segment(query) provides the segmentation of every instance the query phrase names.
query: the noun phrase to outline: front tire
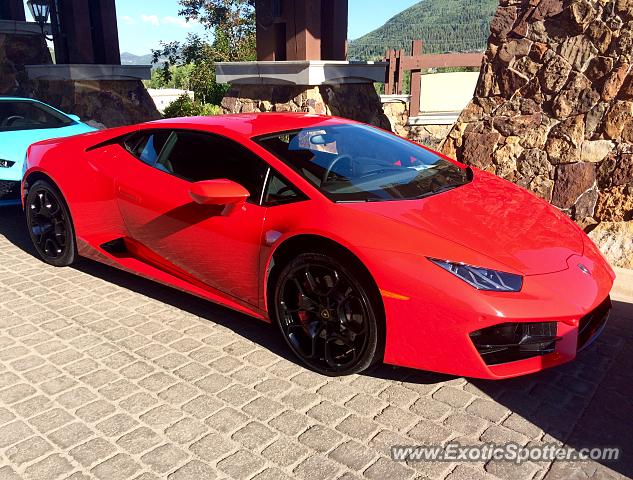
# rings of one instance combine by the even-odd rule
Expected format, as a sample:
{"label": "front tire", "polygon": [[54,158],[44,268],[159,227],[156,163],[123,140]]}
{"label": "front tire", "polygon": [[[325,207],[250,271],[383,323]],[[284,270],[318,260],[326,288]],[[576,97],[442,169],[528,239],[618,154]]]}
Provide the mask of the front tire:
{"label": "front tire", "polygon": [[44,262],[57,267],[69,266],[73,264],[77,257],[77,252],[74,229],[69,210],[59,190],[46,180],[38,180],[29,189],[25,204],[27,224],[31,238],[38,254]]}
{"label": "front tire", "polygon": [[371,288],[355,266],[349,262],[318,253],[305,253],[299,255],[279,272],[274,284],[273,303],[271,307],[271,316],[277,324],[284,339],[294,353],[311,369],[327,376],[343,376],[364,371],[380,359],[379,351],[378,307]]}

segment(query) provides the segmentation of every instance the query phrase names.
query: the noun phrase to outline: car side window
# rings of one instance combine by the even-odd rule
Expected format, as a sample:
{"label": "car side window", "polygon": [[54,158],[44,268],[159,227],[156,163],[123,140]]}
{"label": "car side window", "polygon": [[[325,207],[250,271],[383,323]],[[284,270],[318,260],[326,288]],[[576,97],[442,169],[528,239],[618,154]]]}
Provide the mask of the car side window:
{"label": "car side window", "polygon": [[133,155],[148,165],[154,167],[156,166],[160,154],[169,139],[171,131],[155,131],[153,132],[140,132],[127,137],[124,141],[125,148]]}
{"label": "car side window", "polygon": [[264,194],[263,203],[266,206],[273,206],[296,202],[307,198],[300,192],[279,175],[271,170]]}
{"label": "car side window", "polygon": [[247,201],[251,203],[259,203],[264,185],[266,174],[269,168],[267,164],[248,149],[229,139],[221,136],[203,133],[186,131],[173,131],[170,136],[166,139],[156,160],[155,167],[168,172],[178,177],[191,182],[219,179],[228,179],[240,184],[248,190],[251,195]]}

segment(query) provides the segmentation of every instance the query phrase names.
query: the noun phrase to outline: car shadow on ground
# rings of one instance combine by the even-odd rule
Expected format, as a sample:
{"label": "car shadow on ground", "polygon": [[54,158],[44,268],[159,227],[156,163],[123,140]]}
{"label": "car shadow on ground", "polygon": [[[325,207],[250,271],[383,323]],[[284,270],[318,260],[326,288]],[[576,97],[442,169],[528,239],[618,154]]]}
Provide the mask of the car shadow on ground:
{"label": "car shadow on ground", "polygon": [[[72,267],[80,271],[187,312],[230,329],[239,335],[260,345],[280,356],[295,363],[296,359],[282,339],[274,326],[269,324],[195,296],[161,284],[91,260],[80,258],[77,264]],[[21,207],[0,207],[0,234],[26,253],[39,258],[29,236]],[[365,375],[398,381],[406,380],[417,383],[438,383],[454,377],[379,364]]]}
{"label": "car shadow on ground", "polygon": [[[73,268],[98,278],[187,312],[201,318],[226,327],[243,337],[256,343],[287,359],[294,361],[289,353],[285,344],[271,325],[251,317],[164,285],[88,259],[80,258]],[[6,208],[0,209],[0,234],[26,253],[39,258],[31,242],[21,208]]]}
{"label": "car shadow on ground", "polygon": [[[614,310],[610,321],[601,337],[572,363],[535,374],[503,381],[470,380],[472,386],[545,432],[544,442],[559,441],[577,449],[599,447],[620,447],[622,451],[620,461],[601,463],[626,477],[633,477],[633,303],[614,302]],[[74,268],[98,278],[144,295],[223,326],[288,360],[296,361],[273,326],[199,298],[96,262],[82,259]],[[36,256],[20,208],[0,208],[0,234],[23,251]],[[448,381],[456,377],[383,365],[379,365],[363,375],[407,383],[432,384]],[[567,478],[577,474],[576,469],[581,468],[583,472],[579,478],[603,478],[603,474],[596,471],[596,463],[569,464],[557,461],[549,472],[555,478]],[[530,428],[527,424],[525,428],[528,437]]]}
{"label": "car shadow on ground", "polygon": [[[585,350],[580,352],[573,362],[535,374],[504,381],[493,382],[472,380],[472,384],[498,402],[538,427],[551,437],[549,441],[561,441],[579,451],[584,448],[605,447],[617,447],[621,449],[620,460],[598,462],[628,478],[633,478],[633,303],[614,301],[610,320],[601,336]],[[612,478],[607,471],[596,471],[596,463],[576,463],[556,462],[550,471],[551,478]]]}

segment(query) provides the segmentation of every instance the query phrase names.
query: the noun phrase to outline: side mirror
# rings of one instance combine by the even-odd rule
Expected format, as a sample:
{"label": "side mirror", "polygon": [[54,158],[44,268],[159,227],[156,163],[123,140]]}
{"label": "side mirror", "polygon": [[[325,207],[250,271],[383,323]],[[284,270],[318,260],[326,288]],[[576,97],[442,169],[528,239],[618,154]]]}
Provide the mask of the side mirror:
{"label": "side mirror", "polygon": [[72,114],[68,114],[67,117],[74,121],[79,122],[81,122],[81,118],[79,116]]}
{"label": "side mirror", "polygon": [[235,205],[244,203],[251,194],[242,186],[235,182],[225,179],[219,179],[217,180],[202,181],[193,184],[189,192],[192,199],[197,203],[203,205]]}

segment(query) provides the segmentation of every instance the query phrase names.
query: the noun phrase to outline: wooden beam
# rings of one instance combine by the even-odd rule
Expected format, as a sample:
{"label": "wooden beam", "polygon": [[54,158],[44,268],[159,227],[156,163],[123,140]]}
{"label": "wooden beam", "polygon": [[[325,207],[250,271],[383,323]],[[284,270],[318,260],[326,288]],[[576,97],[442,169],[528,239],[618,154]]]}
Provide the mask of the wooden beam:
{"label": "wooden beam", "polygon": [[[411,74],[411,97],[409,109],[410,109],[410,116],[415,117],[419,115],[421,102],[421,84],[422,74],[420,69],[414,69]],[[412,57],[419,57],[423,55],[423,48],[424,44],[422,40],[415,40],[412,44]]]}
{"label": "wooden beam", "polygon": [[403,58],[405,58],[405,53],[403,49],[401,49],[396,52],[396,94],[400,96],[403,92],[403,87],[405,67],[403,62]]}
{"label": "wooden beam", "polygon": [[388,67],[385,88],[385,94],[390,95],[394,94],[395,78],[395,70],[396,66],[395,57],[395,50],[391,49],[387,51],[386,59],[389,65]]}
{"label": "wooden beam", "polygon": [[421,90],[422,70],[432,68],[459,67],[480,67],[484,57],[484,53],[470,53],[423,55],[424,42],[416,39],[412,44],[411,55],[405,55],[404,50],[387,50],[385,56],[388,66],[385,82],[385,94],[390,95],[394,94],[401,95],[403,91],[404,73],[411,70],[411,98],[409,106],[409,117],[415,117],[419,115],[421,106]]}
{"label": "wooden beam", "polygon": [[286,25],[286,48],[287,56],[286,60],[297,60],[299,56],[297,44],[297,39],[295,15],[296,5],[299,0],[285,0],[284,5],[285,7],[283,19]]}
{"label": "wooden beam", "polygon": [[321,60],[321,0],[292,0],[288,3],[292,6],[285,17],[287,33],[287,60]]}
{"label": "wooden beam", "polygon": [[0,20],[22,21],[26,21],[25,13],[25,9],[23,0],[0,0]]}
{"label": "wooden beam", "polygon": [[259,61],[268,60],[347,60],[348,0],[256,0],[257,36],[257,56]]}
{"label": "wooden beam", "polygon": [[[94,53],[91,28],[89,3],[84,0],[56,0],[60,25],[60,33],[55,38],[55,45],[56,59],[58,63],[83,64],[94,64],[95,57]],[[59,51],[62,56],[57,56]]]}
{"label": "wooden beam", "polygon": [[[276,58],[276,47],[277,43],[276,32],[273,15],[273,0],[256,0],[256,37],[257,59],[259,61],[285,60],[285,59]],[[285,35],[282,41],[286,42]]]}
{"label": "wooden beam", "polygon": [[299,2],[300,6],[298,10],[297,21],[298,25],[304,25],[303,29],[297,32],[299,36],[298,42],[299,50],[302,57],[297,60],[321,60],[322,24],[322,0],[304,0]]}
{"label": "wooden beam", "polygon": [[420,57],[408,56],[404,56],[401,60],[404,70],[410,70],[434,68],[459,67],[480,67],[484,57],[484,53],[455,53],[453,54],[424,55]]}
{"label": "wooden beam", "polygon": [[94,57],[93,61],[98,64],[117,65],[121,65],[120,54],[120,49],[118,31],[115,0],[92,0],[89,2],[90,8],[90,17],[92,28],[92,33]]}
{"label": "wooden beam", "polygon": [[322,0],[321,53],[322,60],[328,60],[343,61],[347,59],[348,8],[348,0]]}

